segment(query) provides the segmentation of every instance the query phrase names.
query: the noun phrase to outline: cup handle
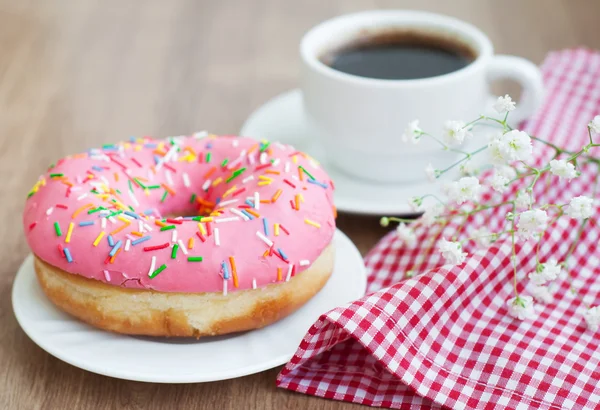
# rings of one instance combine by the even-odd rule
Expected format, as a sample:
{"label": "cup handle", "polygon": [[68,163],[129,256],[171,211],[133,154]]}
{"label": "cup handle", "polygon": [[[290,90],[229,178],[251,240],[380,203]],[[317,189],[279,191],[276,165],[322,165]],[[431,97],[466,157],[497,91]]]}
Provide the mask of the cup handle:
{"label": "cup handle", "polygon": [[509,122],[516,124],[522,121],[533,114],[540,106],[544,97],[544,90],[541,71],[537,66],[530,61],[520,57],[508,55],[495,55],[489,64],[487,76],[489,82],[501,79],[512,79],[519,83],[523,89],[522,96],[516,108],[509,116]]}

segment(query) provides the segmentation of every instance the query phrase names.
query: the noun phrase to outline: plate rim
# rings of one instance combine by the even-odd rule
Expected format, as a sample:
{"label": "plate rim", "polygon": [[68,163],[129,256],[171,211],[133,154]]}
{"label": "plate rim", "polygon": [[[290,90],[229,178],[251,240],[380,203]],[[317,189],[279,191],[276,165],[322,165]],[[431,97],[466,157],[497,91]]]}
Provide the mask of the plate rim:
{"label": "plate rim", "polygon": [[[11,303],[14,315],[20,327],[33,343],[52,356],[62,361],[80,369],[105,376],[125,380],[154,383],[169,384],[176,384],[199,383],[226,380],[245,376],[265,371],[286,363],[293,357],[297,350],[297,345],[291,353],[283,354],[264,362],[244,367],[231,371],[213,372],[210,376],[206,375],[183,374],[175,376],[171,376],[167,379],[156,376],[147,377],[146,373],[132,372],[119,370],[115,371],[110,371],[97,364],[82,363],[69,357],[64,351],[57,349],[51,344],[49,345],[43,341],[43,337],[34,329],[32,324],[24,320],[21,312],[23,308],[17,301],[16,289],[24,285],[25,277],[21,270],[25,264],[32,262],[33,254],[29,253],[20,265],[13,281],[11,292]],[[349,246],[348,250],[355,254],[362,263],[357,266],[357,277],[361,281],[356,283],[356,292],[363,294],[357,298],[363,297],[366,291],[367,283],[367,273],[363,258],[355,244],[351,241],[349,237],[337,227],[333,237],[345,242]],[[127,335],[114,334],[121,337],[131,337]],[[80,320],[70,317],[71,322]],[[35,283],[40,286],[36,279]],[[107,332],[102,330],[98,331]]]}

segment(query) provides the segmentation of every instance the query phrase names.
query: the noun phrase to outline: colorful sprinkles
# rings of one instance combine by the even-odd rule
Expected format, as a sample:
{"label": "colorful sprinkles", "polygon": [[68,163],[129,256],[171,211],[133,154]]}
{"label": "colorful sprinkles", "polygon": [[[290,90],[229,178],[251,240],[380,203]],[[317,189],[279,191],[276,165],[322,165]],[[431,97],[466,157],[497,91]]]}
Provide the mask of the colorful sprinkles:
{"label": "colorful sprinkles", "polygon": [[[220,247],[223,260],[209,262],[200,266],[220,266],[223,295],[232,289],[264,286],[272,282],[289,281],[297,271],[312,264],[302,253],[304,246],[294,246],[299,235],[315,235],[313,228],[332,227],[335,208],[330,205],[316,207],[314,203],[315,193],[333,189],[333,182],[324,179],[315,161],[306,155],[282,144],[231,137],[230,150],[226,156],[216,136],[200,134],[194,137],[173,137],[160,141],[145,138],[132,138],[126,142],[108,145],[59,161],[51,172],[40,178],[28,194],[29,198],[52,186],[60,199],[44,204],[38,219],[26,221],[27,233],[40,231],[39,225],[46,222],[60,242],[55,244],[63,261],[74,263],[74,257],[86,258],[81,246],[89,246],[93,252],[102,252],[104,263],[96,274],[110,283],[113,275],[129,263],[138,266],[140,260],[146,260],[139,283],[148,287],[146,280],[176,274],[177,269],[168,270],[171,264],[203,262],[205,257]],[[271,259],[269,279],[254,276],[257,272],[246,267],[246,257],[240,257],[237,250],[258,248],[258,260]],[[76,176],[68,167],[69,158],[87,158],[88,167]],[[244,224],[251,224],[256,238],[241,238],[239,229]],[[182,203],[193,216],[165,217],[181,209]],[[284,214],[293,216],[298,222],[288,222],[279,218]],[[321,214],[313,210],[322,208],[327,211]],[[283,209],[282,213],[272,213],[273,209]]]}

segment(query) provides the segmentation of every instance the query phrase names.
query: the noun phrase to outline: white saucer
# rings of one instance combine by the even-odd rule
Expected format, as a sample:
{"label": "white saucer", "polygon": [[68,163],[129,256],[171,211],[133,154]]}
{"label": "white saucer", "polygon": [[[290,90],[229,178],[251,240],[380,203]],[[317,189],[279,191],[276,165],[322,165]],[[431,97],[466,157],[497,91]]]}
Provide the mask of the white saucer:
{"label": "white saucer", "polygon": [[271,99],[252,113],[248,118],[240,131],[240,135],[279,141],[293,146],[308,153],[320,161],[335,183],[335,203],[338,210],[353,213],[375,215],[400,215],[415,214],[408,204],[409,197],[425,195],[432,192],[432,185],[425,182],[419,182],[412,184],[378,184],[353,178],[327,163],[326,157],[313,136],[318,134],[310,128],[304,114],[301,91],[296,88]]}
{"label": "white saucer", "polygon": [[164,383],[185,383],[214,381],[244,376],[272,368],[285,363],[292,357],[306,332],[322,313],[363,296],[366,288],[366,272],[361,255],[350,239],[338,230],[335,234],[336,259],[333,274],[323,289],[297,312],[282,320],[265,328],[233,335],[200,339],[175,339],[125,336],[96,329],[77,320],[59,310],[46,298],[37,281],[33,267],[33,256],[27,256],[15,278],[12,295],[13,309],[18,322],[27,335],[44,350],[56,357],[74,366],[99,374],[128,380]]}

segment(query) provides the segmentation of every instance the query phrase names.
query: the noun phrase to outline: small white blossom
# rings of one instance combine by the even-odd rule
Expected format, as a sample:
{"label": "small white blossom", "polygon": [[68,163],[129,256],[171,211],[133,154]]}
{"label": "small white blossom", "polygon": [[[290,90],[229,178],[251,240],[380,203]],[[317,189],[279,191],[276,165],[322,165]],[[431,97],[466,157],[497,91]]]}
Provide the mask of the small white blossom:
{"label": "small white blossom", "polygon": [[436,218],[442,214],[444,207],[438,203],[434,204],[426,207],[424,213],[420,219],[424,226],[430,226],[436,222]]}
{"label": "small white blossom", "polygon": [[551,291],[549,290],[548,286],[535,285],[531,288],[531,292],[534,298],[538,301],[547,304],[551,303],[553,299],[553,295]]}
{"label": "small white blossom", "polygon": [[546,278],[540,272],[536,270],[537,271],[530,272],[528,276],[531,281],[534,285],[539,285],[537,286],[545,285],[547,282]]}
{"label": "small white blossom", "polygon": [[497,173],[492,177],[491,184],[492,188],[496,191],[500,193],[501,193],[505,192],[508,188],[507,183],[508,185],[509,179]]}
{"label": "small white blossom", "polygon": [[468,254],[462,251],[462,245],[458,242],[454,242],[448,241],[444,238],[442,238],[439,243],[439,249],[444,259],[450,264],[454,265],[458,265],[464,262]]}
{"label": "small white blossom", "polygon": [[555,160],[550,161],[550,172],[557,176],[566,178],[570,180],[578,176],[578,172],[576,170],[573,164],[568,162],[565,160],[559,160],[553,159]]}
{"label": "small white blossom", "polygon": [[588,328],[593,332],[597,331],[600,327],[600,305],[591,307],[585,312],[584,317]]}
{"label": "small white blossom", "polygon": [[491,140],[488,145],[488,150],[490,154],[490,162],[493,164],[505,164],[507,161],[505,157],[504,144],[500,138],[500,137]]}
{"label": "small white blossom", "polygon": [[418,144],[421,136],[423,132],[419,127],[419,120],[414,120],[410,122],[402,135],[403,142],[411,142],[414,144]]}
{"label": "small white blossom", "polygon": [[493,107],[497,112],[501,114],[512,111],[515,109],[515,102],[512,101],[511,97],[507,94],[503,97],[499,97],[493,106]]}
{"label": "small white blossom", "polygon": [[409,198],[408,203],[411,208],[414,212],[421,212],[423,211],[423,207],[422,198],[420,197],[415,197],[417,196]]}
{"label": "small white blossom", "polygon": [[463,143],[465,139],[471,136],[470,132],[465,126],[467,125],[462,121],[447,121],[445,124],[445,129],[444,138],[445,142],[449,145],[459,145]]}
{"label": "small white blossom", "polygon": [[409,246],[415,246],[417,239],[417,237],[414,231],[404,223],[400,223],[396,229],[396,233],[399,239],[404,243]]}
{"label": "small white blossom", "polygon": [[577,196],[579,197],[572,198],[569,204],[569,208],[566,212],[566,214],[573,218],[578,219],[586,219],[593,215],[594,208],[593,203],[593,199],[586,196]]}
{"label": "small white blossom", "polygon": [[520,214],[518,224],[517,223],[518,233],[525,239],[529,239],[533,237],[533,235],[544,228],[548,220],[548,217],[546,211],[538,209],[534,209],[523,212]]}
{"label": "small white blossom", "polygon": [[474,166],[472,161],[467,161],[460,165],[460,169],[461,175],[466,176],[471,176],[475,175],[479,173],[479,170]]}
{"label": "small white blossom", "polygon": [[593,119],[588,125],[589,129],[594,132],[600,134],[600,115],[596,115]]}
{"label": "small white blossom", "polygon": [[512,130],[491,140],[488,146],[492,163],[497,164],[504,164],[510,161],[521,160],[526,161],[531,157],[533,149],[531,139],[527,133],[517,130]]}
{"label": "small white blossom", "polygon": [[521,160],[526,161],[532,155],[532,146],[531,139],[527,133],[517,130],[512,130],[505,134],[501,137],[505,144],[505,152],[507,157],[511,160]]}
{"label": "small white blossom", "polygon": [[431,163],[429,163],[425,169],[425,172],[429,181],[434,182],[436,181],[438,175],[438,171],[433,167]]}
{"label": "small white blossom", "polygon": [[547,279],[545,280],[551,281],[556,280],[559,276],[562,270],[561,265],[557,263],[556,259],[550,259],[548,262],[541,264],[542,268],[541,269],[541,274]]}
{"label": "small white blossom", "polygon": [[503,176],[508,179],[514,179],[517,175],[517,173],[514,167],[506,165],[499,165],[495,167],[496,174]]}
{"label": "small white blossom", "polygon": [[535,271],[530,273],[528,276],[531,281],[536,285],[543,285],[550,281],[556,280],[559,276],[561,272],[561,267],[555,259],[551,259],[547,262],[542,264],[538,264]]}
{"label": "small white blossom", "polygon": [[524,320],[535,316],[535,312],[534,308],[533,299],[531,296],[520,296],[512,298],[507,301],[508,311],[511,316],[520,320]]}
{"label": "small white blossom", "polygon": [[484,226],[480,227],[472,232],[471,236],[477,245],[482,248],[486,248],[490,246],[494,238],[492,232]]}
{"label": "small white blossom", "polygon": [[519,191],[515,200],[515,204],[518,209],[529,209],[532,204],[532,201],[531,194],[527,192],[523,191]]}
{"label": "small white blossom", "polygon": [[447,195],[449,196],[450,200],[460,204],[470,200],[477,200],[481,187],[479,180],[475,177],[463,177],[459,180],[451,183],[447,188]]}

